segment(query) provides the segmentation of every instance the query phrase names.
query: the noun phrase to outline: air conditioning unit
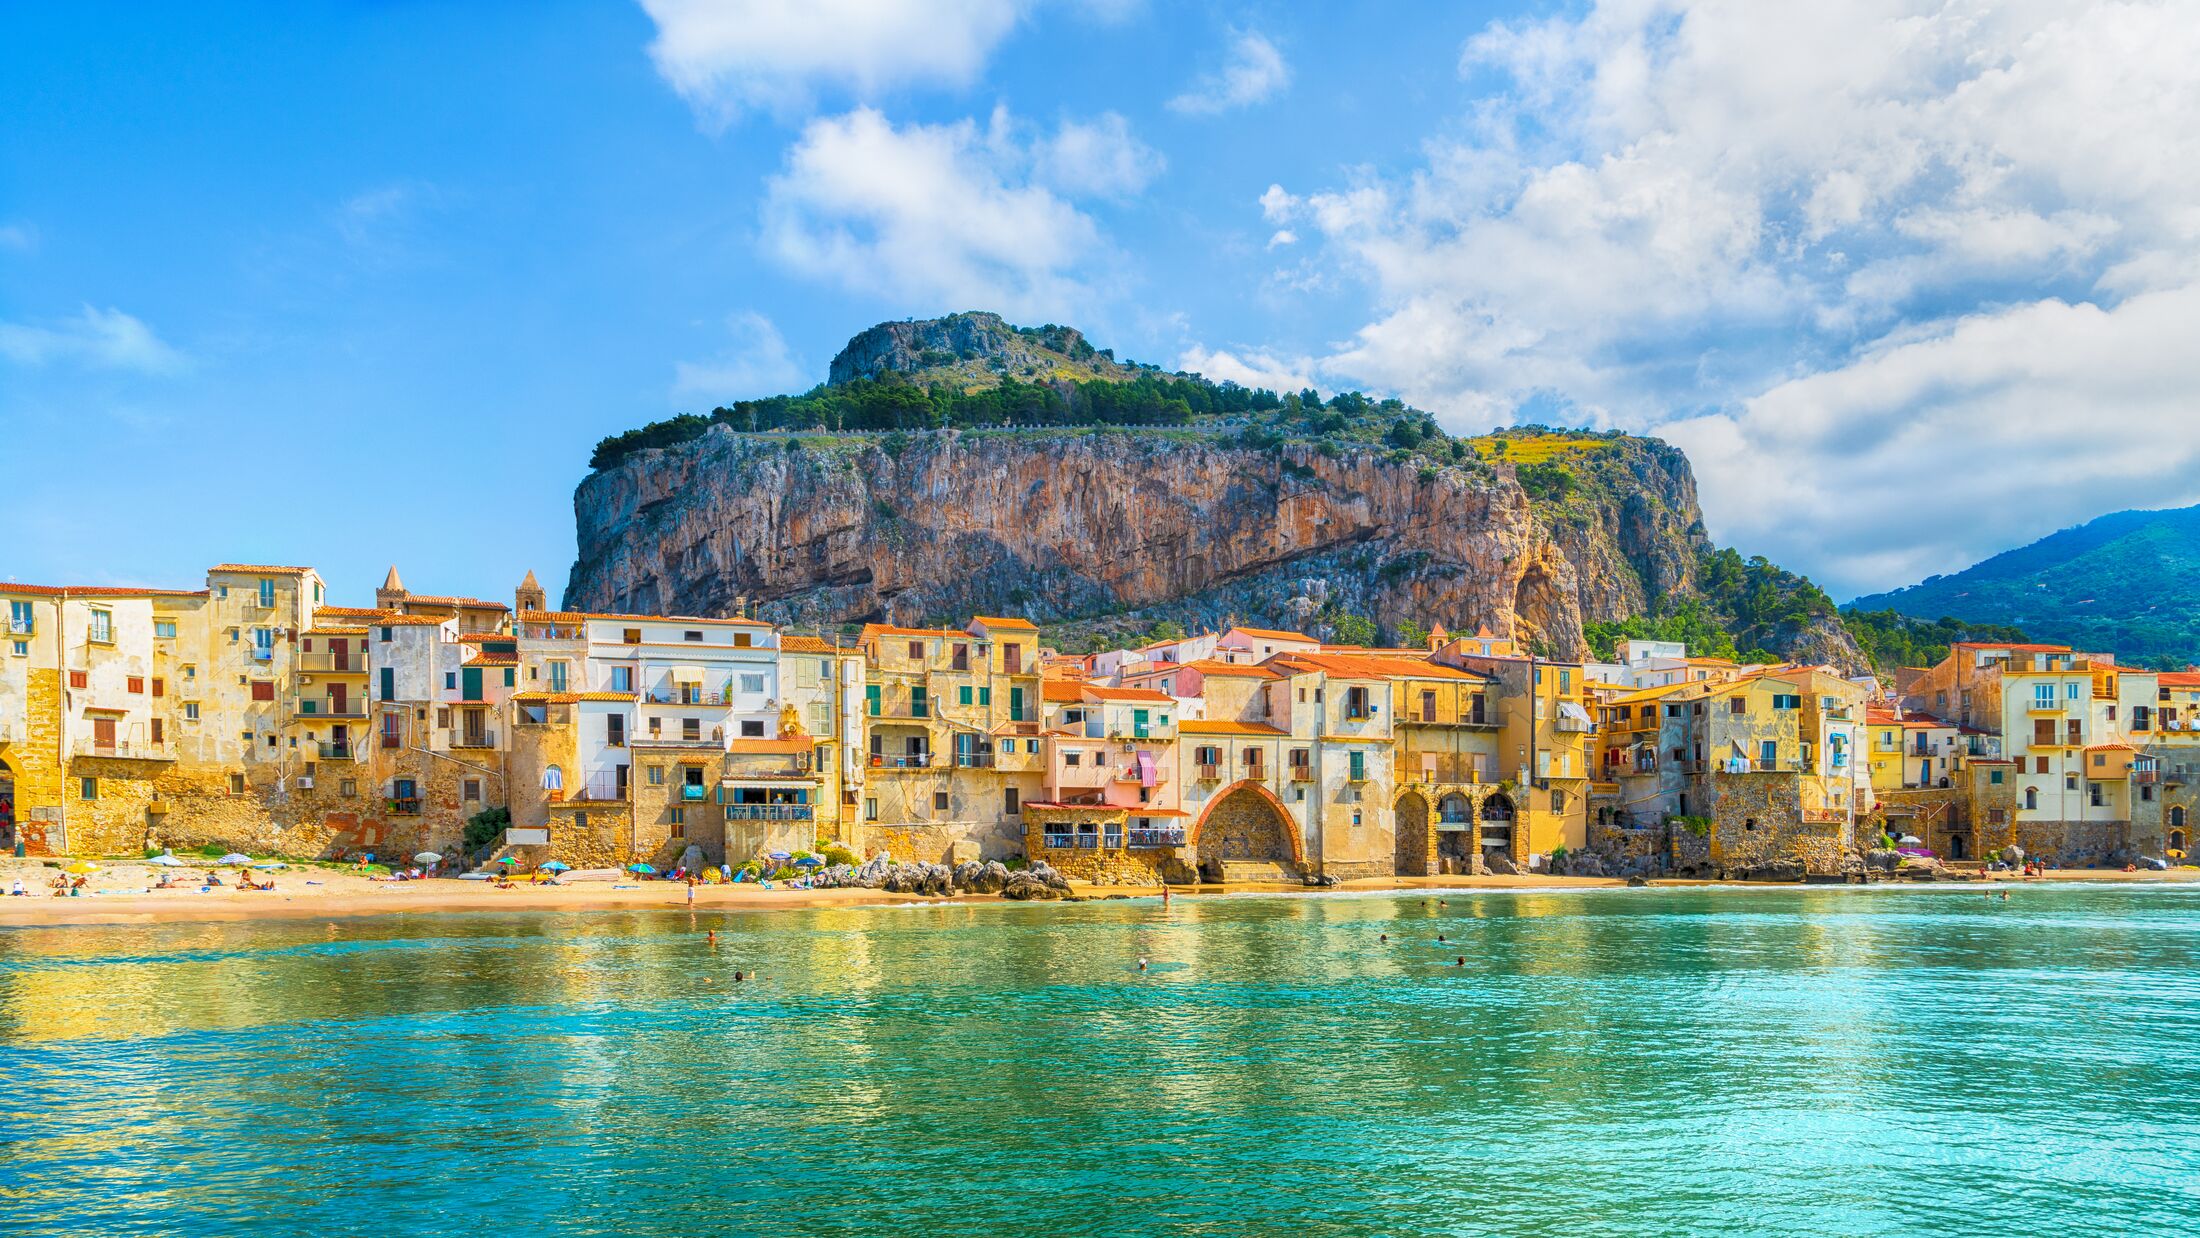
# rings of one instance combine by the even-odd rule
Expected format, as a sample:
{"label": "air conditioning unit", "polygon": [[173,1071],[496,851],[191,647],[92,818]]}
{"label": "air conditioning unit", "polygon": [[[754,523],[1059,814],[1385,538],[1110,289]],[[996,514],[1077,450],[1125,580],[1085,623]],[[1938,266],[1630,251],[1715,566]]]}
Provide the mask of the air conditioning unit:
{"label": "air conditioning unit", "polygon": [[300,776],[297,780],[297,786],[303,790],[309,790],[313,788],[315,779],[311,776]]}

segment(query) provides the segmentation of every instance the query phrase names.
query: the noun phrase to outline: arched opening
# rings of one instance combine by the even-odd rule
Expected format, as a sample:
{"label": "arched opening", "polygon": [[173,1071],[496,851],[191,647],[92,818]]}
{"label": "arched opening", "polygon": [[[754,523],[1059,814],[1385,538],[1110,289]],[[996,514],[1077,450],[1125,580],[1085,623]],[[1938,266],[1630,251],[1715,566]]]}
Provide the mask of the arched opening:
{"label": "arched opening", "polygon": [[2186,835],[2183,829],[2174,829],[2170,832],[2168,846],[2170,850],[2180,852],[2186,851]]}
{"label": "arched opening", "polygon": [[2024,808],[2029,811],[2038,810],[2038,787],[2026,787],[2024,795]]}
{"label": "arched opening", "polygon": [[1515,814],[1515,806],[1508,796],[1501,792],[1490,795],[1481,805],[1478,845],[1485,854],[1493,852],[1509,856],[1513,853]]}
{"label": "arched opening", "polygon": [[1201,818],[1194,837],[1202,873],[1210,880],[1228,880],[1226,866],[1235,863],[1295,867],[1299,857],[1296,827],[1269,793],[1248,782],[1232,787],[1212,801]]}
{"label": "arched opening", "polygon": [[2170,807],[2169,816],[2169,824],[2173,827],[2183,827],[2186,823],[2186,810],[2182,805]]}
{"label": "arched opening", "polygon": [[1968,858],[1968,849],[1965,836],[1961,834],[1950,834],[1949,839],[1949,859],[1963,860]]}
{"label": "arched opening", "polygon": [[1427,800],[1417,793],[1409,792],[1400,796],[1395,805],[1395,874],[1402,876],[1429,876],[1435,840],[1431,837],[1430,809]]}
{"label": "arched opening", "polygon": [[12,769],[4,762],[0,762],[0,854],[13,854],[17,841],[15,791],[15,783]]}

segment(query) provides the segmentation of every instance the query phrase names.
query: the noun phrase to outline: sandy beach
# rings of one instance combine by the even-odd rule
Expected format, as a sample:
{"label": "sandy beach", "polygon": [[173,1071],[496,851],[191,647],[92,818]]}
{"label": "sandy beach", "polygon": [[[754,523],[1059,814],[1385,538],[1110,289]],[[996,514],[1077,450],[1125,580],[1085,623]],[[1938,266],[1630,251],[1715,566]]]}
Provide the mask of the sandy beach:
{"label": "sandy beach", "polygon": [[[294,866],[256,874],[274,880],[274,891],[237,889],[234,869],[217,869],[225,885],[201,890],[205,866],[168,869],[135,860],[98,861],[81,896],[57,898],[49,887],[60,870],[46,861],[0,858],[0,893],[21,880],[27,897],[0,896],[0,927],[73,924],[108,924],[453,912],[686,910],[691,906],[685,885],[607,873],[569,874],[558,886],[517,882],[507,890],[488,882],[450,878],[400,882],[378,880],[340,867]],[[872,890],[706,885],[695,887],[692,908],[713,911],[764,911],[824,907],[1001,901],[996,895],[917,896]],[[1621,887],[1621,879],[1530,875],[1355,879],[1331,888],[1337,892],[1376,892],[1400,890],[1547,890]],[[2177,883],[2200,881],[2200,868],[2164,871],[2054,870],[2044,877],[1997,876],[1994,880],[2010,884],[2049,881]],[[1254,893],[1318,896],[1326,891],[1279,884],[1171,888],[1178,899]],[[1090,899],[1156,896],[1159,887],[1078,886],[1073,894]],[[1670,879],[1650,882],[1652,886],[1712,886],[1737,889],[1785,889],[1791,886]],[[1946,883],[1898,882],[1873,887],[1944,888]],[[176,876],[172,889],[154,888],[165,873]]]}

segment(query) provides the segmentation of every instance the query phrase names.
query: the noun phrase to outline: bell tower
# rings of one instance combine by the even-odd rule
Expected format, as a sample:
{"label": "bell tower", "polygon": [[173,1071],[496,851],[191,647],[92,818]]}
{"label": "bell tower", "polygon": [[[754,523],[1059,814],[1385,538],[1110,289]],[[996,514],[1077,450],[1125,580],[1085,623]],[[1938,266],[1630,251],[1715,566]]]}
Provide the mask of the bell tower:
{"label": "bell tower", "polygon": [[533,572],[529,570],[515,591],[515,614],[532,611],[539,612],[548,610],[546,594]]}

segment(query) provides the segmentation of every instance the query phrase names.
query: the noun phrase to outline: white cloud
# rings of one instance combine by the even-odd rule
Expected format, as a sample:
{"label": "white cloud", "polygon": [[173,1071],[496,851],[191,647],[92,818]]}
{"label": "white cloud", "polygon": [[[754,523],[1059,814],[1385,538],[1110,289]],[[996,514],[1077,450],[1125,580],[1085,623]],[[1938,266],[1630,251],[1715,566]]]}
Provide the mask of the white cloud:
{"label": "white cloud", "polygon": [[[843,116],[813,120],[788,154],[784,170],[769,179],[763,211],[765,248],[795,271],[862,291],[930,308],[996,308],[1006,313],[1079,318],[1090,314],[1108,247],[1098,223],[1070,200],[1079,194],[1121,189],[1151,172],[1137,157],[1124,155],[1127,130],[1103,121],[1072,133],[1068,124],[1051,136],[1029,134],[1002,108],[982,131],[974,122],[896,126],[875,110],[859,109]],[[1109,151],[1105,166],[1081,168],[1074,186],[1057,181],[1064,147]]]}
{"label": "white cloud", "polygon": [[1110,111],[1088,123],[1063,121],[1053,136],[1040,144],[1035,152],[1039,173],[1047,182],[1068,193],[1119,198],[1140,192],[1166,165],[1160,154],[1131,135],[1127,121],[1119,114]]}
{"label": "white cloud", "polygon": [[1264,351],[1252,350],[1241,356],[1226,350],[1210,350],[1194,344],[1180,355],[1175,366],[1178,371],[1201,374],[1216,382],[1230,381],[1246,387],[1263,388],[1278,392],[1294,392],[1316,385],[1311,375],[1313,367],[1310,357],[1280,358]]}
{"label": "white cloud", "polygon": [[1736,409],[1670,423],[1660,430],[1694,458],[1707,508],[1749,514],[1750,550],[1812,565],[1840,596],[1949,570],[2105,511],[2200,503],[2200,430],[2194,427],[2193,394],[2200,384],[2200,286],[2135,296],[2112,309],[2050,300],[1969,316],[1916,339],[1872,350],[1847,366],[1783,382]]}
{"label": "white cloud", "polygon": [[0,250],[27,253],[34,251],[38,246],[39,234],[35,225],[18,222],[0,225]]}
{"label": "white cloud", "polygon": [[[1577,16],[1491,27],[1465,46],[1462,73],[1497,87],[1469,105],[1413,172],[1318,188],[1274,186],[1260,199],[1263,220],[1320,242],[1325,260],[1371,287],[1375,312],[1316,373],[1397,392],[1466,426],[1504,419],[1528,399],[1572,406],[1574,420],[1654,431],[1669,423],[1697,449],[1712,532],[1754,550],[1772,544],[1838,586],[1898,585],[1913,566],[1936,570],[2114,507],[2168,499],[2108,481],[2144,461],[2122,434],[2196,437],[2159,418],[2161,394],[2118,379],[2086,385],[2056,363],[2080,354],[2052,331],[2086,327],[2084,355],[2156,375],[2155,347],[2200,279],[2200,206],[2200,27],[2181,6],[2096,0],[1867,0],[1809,7],[1728,0],[1603,0]],[[1974,468],[1978,434],[1965,419],[2029,401],[2027,377],[2055,393],[2086,434],[2014,434],[1987,469]],[[1934,480],[1959,468],[1990,476],[2037,468],[2105,479],[2100,485],[2037,487],[2019,507]],[[1914,484],[1901,521],[1833,521],[1863,494],[1898,494]],[[1795,512],[1844,536],[1811,536],[1794,530]],[[1838,422],[1817,439],[1773,427]]]}
{"label": "white cloud", "polygon": [[1296,244],[1299,238],[1296,232],[1290,229],[1279,229],[1272,233],[1267,243],[1267,248],[1271,249]]}
{"label": "white cloud", "polygon": [[762,314],[747,310],[729,316],[726,323],[729,339],[727,347],[702,362],[677,362],[671,393],[676,403],[687,404],[698,398],[724,402],[794,392],[806,388],[805,373],[774,323]]}
{"label": "white cloud", "polygon": [[661,75],[701,114],[722,122],[747,109],[795,110],[808,106],[819,87],[838,89],[866,99],[884,90],[913,85],[963,86],[972,82],[1027,7],[1027,0],[640,0],[659,31],[649,50]]}
{"label": "white cloud", "polygon": [[1187,114],[1212,114],[1265,101],[1289,84],[1290,70],[1277,46],[1256,31],[1232,31],[1222,68],[1201,76],[1188,90],[1169,101],[1169,108]]}
{"label": "white cloud", "polygon": [[0,358],[25,367],[60,364],[148,373],[167,373],[183,367],[184,356],[159,339],[148,325],[126,313],[111,308],[103,310],[86,305],[77,316],[44,326],[0,321]]}

